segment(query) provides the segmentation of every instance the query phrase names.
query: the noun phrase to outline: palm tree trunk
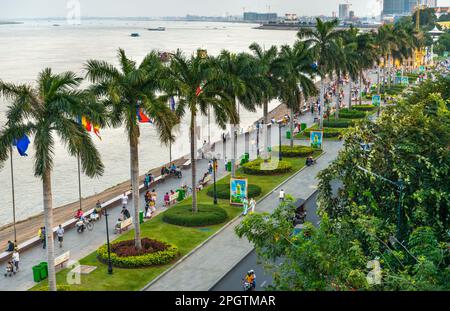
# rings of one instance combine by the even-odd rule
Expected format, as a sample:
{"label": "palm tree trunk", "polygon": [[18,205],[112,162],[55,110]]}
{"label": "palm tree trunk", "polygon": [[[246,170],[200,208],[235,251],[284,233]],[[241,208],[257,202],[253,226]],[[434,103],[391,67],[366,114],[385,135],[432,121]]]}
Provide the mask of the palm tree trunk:
{"label": "palm tree trunk", "polygon": [[196,125],[195,120],[195,114],[191,113],[190,135],[190,153],[191,161],[192,193],[192,212],[194,213],[198,212],[197,198],[196,185],[196,160],[195,156],[196,152],[195,147],[195,129]]}
{"label": "palm tree trunk", "polygon": [[292,148],[294,145],[294,130],[293,109],[289,109],[290,111],[290,129],[291,133],[290,138],[290,147]]}
{"label": "palm tree trunk", "polygon": [[321,77],[320,88],[319,102],[320,108],[320,122],[319,129],[323,129],[323,124],[324,106],[324,99],[323,101],[324,95],[324,77]]}
{"label": "palm tree trunk", "polygon": [[47,257],[48,269],[48,282],[50,291],[57,291],[56,280],[56,275],[54,262],[55,258],[54,250],[53,227],[53,217],[52,196],[51,175],[51,171],[47,168],[43,176],[43,188],[44,210],[44,218],[46,237],[45,236],[46,242]]}
{"label": "palm tree trunk", "polygon": [[263,128],[264,126],[263,134],[264,132],[264,146],[263,144],[264,150],[262,154],[264,155],[267,153],[269,145],[269,136],[267,131],[269,122],[268,107],[269,102],[267,98],[265,98],[264,101],[263,105],[264,121]]}
{"label": "palm tree trunk", "polygon": [[391,56],[389,53],[388,60],[388,86],[390,89],[391,85],[391,60],[392,62],[391,57]]}
{"label": "palm tree trunk", "polygon": [[339,81],[340,79],[340,75],[338,75],[337,82],[337,102],[335,108],[336,106],[335,119],[339,119],[339,115],[340,101],[340,85]]}
{"label": "palm tree trunk", "polygon": [[349,93],[348,108],[351,109],[352,103],[352,80],[353,79],[349,78]]}
{"label": "palm tree trunk", "polygon": [[266,99],[264,99],[263,108],[264,124],[268,124],[269,121],[268,116],[268,100]]}
{"label": "palm tree trunk", "polygon": [[359,92],[359,105],[362,105],[362,85],[363,81],[362,77],[363,73],[361,70],[359,78],[359,87],[360,85]]}
{"label": "palm tree trunk", "polygon": [[231,169],[231,177],[233,177],[233,179],[236,175],[236,167],[235,169],[236,161],[236,153],[237,155],[236,146],[236,130],[237,126],[234,124],[232,124],[231,127],[231,133],[232,141],[231,139],[232,146]]}
{"label": "palm tree trunk", "polygon": [[379,65],[378,67],[377,78],[377,93],[379,96],[381,88],[379,87],[381,87],[380,82],[381,84],[380,77],[380,73],[381,69]]}
{"label": "palm tree trunk", "polygon": [[130,138],[130,161],[131,175],[132,193],[134,216],[133,220],[135,229],[135,246],[138,250],[142,249],[140,228],[139,217],[140,207],[139,184],[139,172],[138,149],[138,138],[133,138],[135,139]]}

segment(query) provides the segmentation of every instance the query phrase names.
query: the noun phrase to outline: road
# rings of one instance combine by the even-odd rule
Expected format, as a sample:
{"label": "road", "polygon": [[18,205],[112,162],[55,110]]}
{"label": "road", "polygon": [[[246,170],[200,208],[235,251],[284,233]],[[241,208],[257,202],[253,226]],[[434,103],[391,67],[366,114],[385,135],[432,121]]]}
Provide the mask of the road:
{"label": "road", "polygon": [[[271,272],[266,270],[254,250],[253,250],[223,277],[210,291],[242,291],[242,279],[247,271],[254,270],[256,275],[256,291],[262,291],[266,289],[268,285],[271,285],[273,281]],[[306,220],[307,221],[317,225],[319,218],[317,214],[317,191],[308,200],[305,205],[307,213]],[[275,263],[279,265],[279,262]]]}

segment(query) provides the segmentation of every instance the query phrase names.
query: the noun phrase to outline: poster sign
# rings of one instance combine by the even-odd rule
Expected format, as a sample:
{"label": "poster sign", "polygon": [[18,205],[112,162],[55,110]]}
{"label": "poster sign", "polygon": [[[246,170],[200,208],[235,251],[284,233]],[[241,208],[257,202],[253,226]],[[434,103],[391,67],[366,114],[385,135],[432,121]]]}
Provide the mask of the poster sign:
{"label": "poster sign", "polygon": [[419,69],[420,74],[421,73],[425,72],[425,66],[420,66]]}
{"label": "poster sign", "polygon": [[408,85],[409,83],[409,79],[406,75],[406,77],[402,77],[401,82],[402,85]]}
{"label": "poster sign", "polygon": [[443,56],[446,58],[448,58],[449,54],[449,52],[447,51],[445,52],[444,52]]}
{"label": "poster sign", "polygon": [[322,149],[323,139],[323,131],[311,131],[310,134],[310,143],[312,148]]}
{"label": "poster sign", "polygon": [[230,204],[233,205],[243,205],[242,201],[246,196],[247,198],[248,186],[248,179],[231,178],[230,183]]}
{"label": "poster sign", "polygon": [[381,96],[379,95],[373,95],[372,98],[372,105],[376,106],[380,106],[381,100]]}

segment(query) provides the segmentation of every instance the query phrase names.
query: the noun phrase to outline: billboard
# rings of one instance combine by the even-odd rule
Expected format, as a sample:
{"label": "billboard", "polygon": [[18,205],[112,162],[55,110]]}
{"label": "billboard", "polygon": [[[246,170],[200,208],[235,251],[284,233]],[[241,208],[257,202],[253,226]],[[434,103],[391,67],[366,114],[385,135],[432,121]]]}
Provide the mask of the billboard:
{"label": "billboard", "polygon": [[312,148],[322,149],[323,141],[323,131],[311,131],[310,134],[310,143]]}
{"label": "billboard", "polygon": [[243,205],[243,199],[247,197],[248,187],[248,180],[246,179],[235,178],[231,178],[230,183],[230,204],[235,205]]}
{"label": "billboard", "polygon": [[372,98],[372,105],[376,106],[380,106],[381,100],[381,96],[379,95],[373,95]]}

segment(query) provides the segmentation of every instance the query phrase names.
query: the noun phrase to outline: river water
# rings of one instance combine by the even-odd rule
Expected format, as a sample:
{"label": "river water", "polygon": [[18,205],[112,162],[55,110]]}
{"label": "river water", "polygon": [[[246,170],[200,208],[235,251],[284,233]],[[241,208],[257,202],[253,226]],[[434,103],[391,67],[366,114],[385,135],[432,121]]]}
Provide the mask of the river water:
{"label": "river water", "polygon": [[[42,20],[37,21],[27,20],[23,24],[15,25],[0,25],[0,80],[17,83],[32,83],[43,68],[50,67],[56,72],[71,70],[83,76],[83,63],[88,59],[103,59],[117,66],[116,57],[118,47],[123,48],[130,57],[139,62],[151,50],[174,51],[179,48],[187,54],[191,54],[199,48],[206,48],[209,54],[216,55],[224,48],[234,52],[247,51],[251,42],[257,42],[266,47],[273,45],[292,44],[295,40],[295,31],[261,30],[251,29],[257,25],[243,24],[196,22],[171,22],[115,20],[90,20],[82,21],[81,25],[69,25],[62,21]],[[105,174],[101,177],[92,179],[82,176],[83,197],[98,193],[129,178],[130,174],[128,143],[123,128],[103,129],[101,133],[102,141],[93,136],[105,166]],[[14,150],[14,165],[16,200],[16,220],[22,220],[42,212],[42,186],[40,180],[33,175],[34,155],[32,142],[28,151],[29,157],[22,157]],[[53,193],[53,202],[55,207],[78,200],[77,161],[68,155],[60,141],[55,137],[57,143],[54,150]],[[151,125],[141,124],[140,160],[140,173],[144,173],[149,169],[169,162],[169,147],[160,144],[155,130]],[[12,221],[12,204],[10,166],[8,161],[0,170],[0,227]],[[172,159],[177,158],[189,153],[189,144],[186,129],[187,123],[183,122],[178,138],[172,149]],[[253,113],[240,109],[242,128],[246,128],[262,115],[262,110]],[[199,137],[200,141],[206,140],[208,135],[207,118],[200,118],[196,121],[204,128]],[[223,131],[217,128],[211,118],[210,136],[212,141],[219,139]],[[5,125],[5,114],[8,104],[4,99],[0,98],[0,126]],[[165,32],[146,31],[146,28],[165,26]],[[140,37],[130,37],[133,32],[140,33]],[[278,103],[273,101],[268,109],[274,108]],[[57,22],[61,26],[53,26]]]}

